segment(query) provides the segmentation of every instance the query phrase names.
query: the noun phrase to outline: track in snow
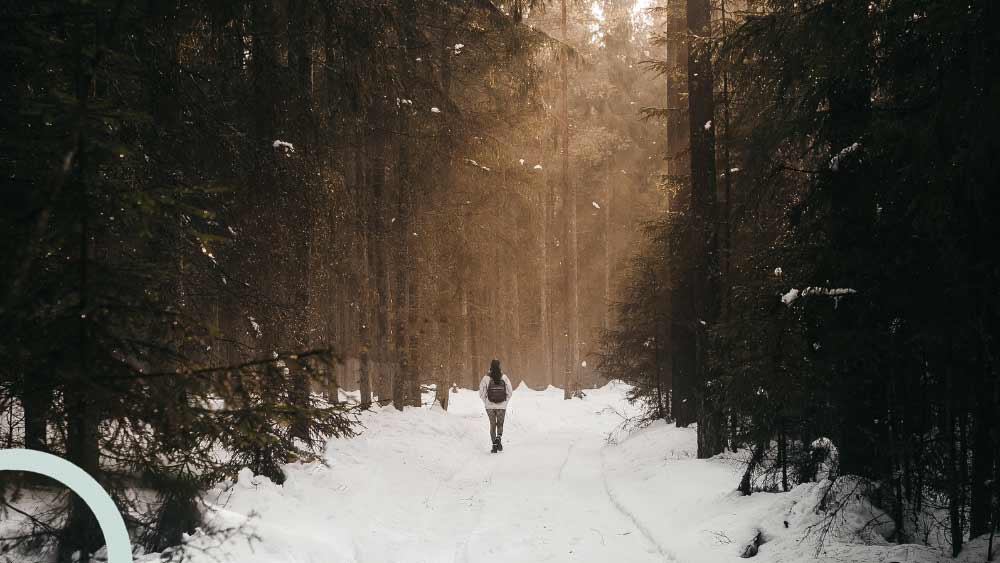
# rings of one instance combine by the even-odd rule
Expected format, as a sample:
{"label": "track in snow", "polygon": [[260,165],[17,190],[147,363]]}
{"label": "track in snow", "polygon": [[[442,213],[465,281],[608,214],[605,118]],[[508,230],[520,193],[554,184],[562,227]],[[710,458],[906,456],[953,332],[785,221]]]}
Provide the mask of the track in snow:
{"label": "track in snow", "polygon": [[633,522],[618,511],[605,492],[603,469],[600,456],[602,437],[598,434],[582,436],[570,430],[558,431],[511,440],[510,446],[487,467],[489,485],[480,490],[479,514],[469,532],[467,550],[476,555],[468,560],[477,562],[562,561],[606,562],[616,560],[633,562],[664,561],[659,550]]}

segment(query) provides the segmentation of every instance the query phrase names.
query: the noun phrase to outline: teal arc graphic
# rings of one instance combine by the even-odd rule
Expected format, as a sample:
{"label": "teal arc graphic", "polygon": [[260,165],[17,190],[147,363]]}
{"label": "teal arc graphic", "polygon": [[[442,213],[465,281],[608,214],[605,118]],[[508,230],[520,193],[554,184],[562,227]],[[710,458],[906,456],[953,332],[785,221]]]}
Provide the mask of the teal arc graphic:
{"label": "teal arc graphic", "polygon": [[30,472],[44,475],[60,482],[80,497],[88,506],[96,518],[102,531],[107,547],[108,563],[133,563],[132,547],[124,521],[116,505],[108,494],[95,479],[73,463],[54,455],[38,451],[23,449],[0,449],[0,471],[17,471]]}

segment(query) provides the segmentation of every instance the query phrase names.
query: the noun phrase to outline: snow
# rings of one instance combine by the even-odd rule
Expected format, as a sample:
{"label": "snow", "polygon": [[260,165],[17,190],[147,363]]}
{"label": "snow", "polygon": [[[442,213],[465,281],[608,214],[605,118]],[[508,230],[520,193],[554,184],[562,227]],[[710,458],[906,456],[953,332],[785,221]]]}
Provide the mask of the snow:
{"label": "snow", "polygon": [[[330,441],[326,465],[287,465],[288,480],[282,487],[244,470],[236,483],[222,484],[209,495],[212,522],[219,527],[243,526],[259,538],[255,543],[231,539],[216,547],[212,536],[193,535],[189,554],[195,563],[214,561],[266,562],[447,561],[495,562],[524,561],[624,561],[637,563],[670,560],[688,563],[738,562],[745,545],[760,532],[764,541],[755,560],[762,562],[945,561],[937,550],[889,544],[880,533],[887,529],[864,525],[885,514],[865,502],[852,502],[857,483],[847,478],[803,484],[786,493],[757,493],[745,498],[734,491],[741,474],[740,455],[731,453],[709,460],[696,460],[696,430],[658,422],[625,438],[615,433],[623,418],[636,413],[623,399],[628,387],[614,382],[600,389],[585,390],[585,398],[566,401],[557,387],[534,392],[521,383],[511,401],[504,434],[505,452],[490,455],[485,415],[476,392],[464,390],[452,394],[449,410],[376,408],[363,416],[364,432],[357,438]],[[842,517],[825,522],[826,514],[814,509],[830,488],[830,498],[845,498]],[[609,434],[623,439],[616,445],[607,445]]]}
{"label": "snow", "polygon": [[800,297],[800,292],[797,288],[793,288],[781,296],[781,301],[787,306],[789,306]]}
{"label": "snow", "polygon": [[[799,485],[786,493],[756,493],[745,497],[736,492],[745,452],[727,453],[708,460],[697,460],[696,428],[680,428],[660,421],[626,436],[620,430],[624,418],[638,413],[625,399],[628,386],[613,382],[600,389],[586,389],[582,399],[563,400],[563,390],[552,387],[534,392],[522,383],[515,391],[506,417],[503,453],[491,455],[486,416],[476,391],[462,390],[451,394],[449,411],[434,407],[397,409],[377,406],[362,415],[363,431],[357,438],[330,440],[324,464],[286,464],[287,481],[281,486],[244,469],[233,482],[220,483],[204,497],[211,526],[232,532],[216,536],[199,531],[186,538],[185,556],[190,563],[297,563],[457,561],[480,562],[535,561],[733,563],[757,534],[764,540],[754,560],[763,563],[882,561],[941,563],[951,560],[937,550],[913,545],[893,545],[884,539],[893,529],[885,514],[857,494],[859,481],[848,476]],[[817,509],[822,499],[841,508],[836,517]],[[814,444],[828,448],[831,464],[837,455],[833,444],[820,438]],[[153,563],[157,555],[144,555],[136,560]],[[357,400],[357,393],[342,393],[344,399]],[[434,393],[427,393],[424,404],[431,404]],[[980,554],[985,544],[976,539]]]}
{"label": "snow", "polygon": [[192,562],[229,561],[245,563],[391,561],[607,561],[616,559],[638,563],[661,561],[660,552],[629,516],[617,508],[605,488],[605,438],[622,420],[616,412],[631,412],[623,397],[626,388],[618,383],[585,392],[586,398],[564,401],[562,389],[531,390],[522,384],[516,389],[506,416],[503,454],[491,455],[486,416],[476,392],[463,390],[452,394],[449,410],[375,408],[361,417],[366,430],[357,438],[331,440],[327,454],[328,466],[295,464],[286,466],[288,479],[281,487],[245,470],[235,483],[222,483],[208,495],[211,523],[220,528],[242,527],[260,540],[232,539],[215,548],[217,538],[195,534],[188,549]]}
{"label": "snow", "polygon": [[542,165],[538,164],[537,164],[532,168],[535,170],[542,170]]}
{"label": "snow", "polygon": [[294,153],[295,149],[292,143],[280,140],[274,140],[271,147],[278,149],[283,149],[286,155],[290,153]]}
{"label": "snow", "polygon": [[790,289],[787,293],[783,294],[781,298],[782,302],[787,306],[791,306],[799,297],[805,297],[817,295],[832,297],[839,302],[839,299],[847,295],[857,294],[857,290],[850,288],[834,288],[812,287],[807,287],[801,290],[794,288]]}
{"label": "snow", "polygon": [[821,295],[837,297],[858,293],[855,289],[849,288],[830,288],[808,287],[803,290],[802,294],[803,296],[816,295]]}
{"label": "snow", "polygon": [[820,462],[816,478],[820,480],[832,478],[836,474],[839,464],[839,450],[829,438],[821,437],[811,443],[811,447],[815,450],[820,450],[828,452],[821,462]]}
{"label": "snow", "polygon": [[249,321],[251,325],[254,330],[255,334],[258,339],[262,337],[262,333],[261,328],[259,324],[253,316],[249,316]]}
{"label": "snow", "polygon": [[848,156],[859,150],[861,146],[860,142],[855,142],[837,153],[838,154],[831,158],[829,165],[831,171],[836,172],[839,170],[841,162]]}
{"label": "snow", "polygon": [[487,172],[491,172],[492,170],[491,168],[486,166],[479,163],[475,160],[467,158],[465,158],[464,161],[469,164]]}
{"label": "snow", "polygon": [[[663,559],[687,563],[737,562],[746,546],[760,532],[763,542],[753,560],[760,563],[851,562],[882,561],[940,563],[952,560],[938,550],[916,545],[894,545],[883,539],[893,528],[886,514],[858,495],[858,480],[850,477],[802,484],[785,493],[756,492],[749,496],[742,496],[734,489],[741,476],[743,453],[728,453],[709,460],[696,460],[696,428],[681,428],[659,421],[625,439],[619,446],[607,449],[604,456],[605,485],[613,503],[630,516],[644,534],[664,555]],[[840,506],[836,514],[817,509],[827,491],[829,506]]]}
{"label": "snow", "polygon": [[437,107],[431,107],[430,111],[433,113],[441,113],[441,110]]}
{"label": "snow", "polygon": [[601,209],[600,205],[595,201],[592,201],[592,205],[597,209]]}
{"label": "snow", "polygon": [[710,120],[706,122],[703,127],[706,131],[711,129],[712,125],[712,121]]}

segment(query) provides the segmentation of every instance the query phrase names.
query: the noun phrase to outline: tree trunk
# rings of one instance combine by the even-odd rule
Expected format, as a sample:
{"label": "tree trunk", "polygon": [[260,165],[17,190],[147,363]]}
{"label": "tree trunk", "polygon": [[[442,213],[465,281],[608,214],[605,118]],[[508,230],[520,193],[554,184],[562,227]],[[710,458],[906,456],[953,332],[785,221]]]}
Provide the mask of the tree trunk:
{"label": "tree trunk", "polygon": [[[730,111],[728,71],[724,71],[722,78],[723,83],[722,94],[723,116],[723,154],[722,161],[723,169],[724,189],[723,193],[724,203],[719,215],[719,224],[717,229],[722,235],[721,240],[722,278],[723,282],[722,293],[723,320],[728,313],[729,303],[729,290],[732,246],[731,235],[731,221],[732,171],[730,141]],[[728,25],[727,26],[726,0],[721,0],[722,16],[722,28],[723,40],[726,36]]]}
{"label": "tree trunk", "polygon": [[[81,388],[74,393],[75,397],[68,400],[66,406],[67,433],[66,458],[95,478],[99,475],[99,448],[98,417],[95,406],[86,398],[93,392],[89,389]],[[60,542],[58,559],[61,563],[71,561],[75,552],[81,552],[80,561],[89,561],[89,557],[104,544],[102,532],[90,509],[82,499],[76,495],[71,495],[70,508],[64,532]]]}
{"label": "tree trunk", "polygon": [[[549,386],[554,384],[553,363],[553,329],[551,300],[549,294],[550,288],[551,254],[548,249],[550,244],[553,202],[552,186],[549,169],[547,167],[543,173],[544,186],[543,191],[542,240],[541,248],[542,256],[542,266],[540,274],[541,298],[541,323],[542,357],[545,385]],[[546,155],[544,145],[540,143],[539,154]]]}
{"label": "tree trunk", "polygon": [[519,273],[515,267],[509,268],[510,278],[510,286],[512,290],[511,309],[512,315],[510,336],[512,349],[511,356],[512,373],[521,374],[521,359],[522,353],[520,327],[520,294]]}
{"label": "tree trunk", "polygon": [[[687,30],[686,11],[675,1],[668,4],[667,23],[667,55],[670,68],[666,76],[667,130],[667,176],[672,184],[679,187],[682,194],[690,196],[690,174],[688,125],[686,121],[687,106],[684,102],[686,87],[688,52],[687,42],[680,39],[682,31]],[[695,421],[693,386],[694,345],[690,328],[685,320],[691,316],[679,306],[689,307],[691,302],[691,283],[671,267],[673,250],[668,246],[666,259],[670,278],[667,283],[669,293],[667,306],[670,320],[666,334],[671,384],[671,411],[678,427],[685,427]],[[667,217],[673,212],[675,206],[668,193],[666,204]]]}
{"label": "tree trunk", "polygon": [[52,403],[53,395],[50,381],[46,375],[38,372],[27,375],[21,400],[22,404],[24,421],[24,447],[32,450],[47,451],[47,426],[49,418],[49,411]]}
{"label": "tree trunk", "polygon": [[612,253],[611,248],[611,209],[613,194],[611,179],[611,169],[612,159],[610,155],[605,164],[604,178],[605,192],[603,215],[604,223],[604,303],[603,330],[608,331],[611,327],[612,296],[611,279],[611,257]]}
{"label": "tree trunk", "polygon": [[480,362],[478,342],[478,330],[475,307],[471,307],[468,316],[468,323],[471,367],[470,371],[471,377],[471,383],[470,388],[476,390],[479,388],[479,384],[482,377],[482,366]]}
{"label": "tree trunk", "polygon": [[[387,207],[385,192],[385,143],[381,128],[385,127],[382,109],[377,109],[371,119],[369,138],[369,159],[370,171],[368,177],[371,196],[368,223],[373,272],[375,277],[374,298],[374,317],[375,325],[372,329],[374,346],[368,353],[378,368],[381,388],[387,387],[385,364],[389,359],[390,344],[389,317],[389,296],[390,274],[388,262],[391,249],[387,235],[385,211]],[[382,402],[389,397],[380,394],[379,398]],[[393,388],[398,377],[398,373],[393,376]],[[376,103],[375,108],[381,107]]]}
{"label": "tree trunk", "polygon": [[[291,264],[282,272],[288,281],[287,287],[291,289],[290,326],[292,350],[304,350],[309,343],[309,336],[310,262],[313,239],[313,222],[314,213],[310,193],[314,181],[312,177],[302,177],[289,186],[288,216],[300,219],[292,222],[289,234]],[[315,137],[311,117],[311,47],[308,41],[310,25],[309,0],[290,0],[286,29],[288,40],[288,63],[292,81],[289,96],[294,102],[289,109],[285,136],[293,140],[300,158],[308,162],[314,158]],[[291,374],[293,378],[291,404],[299,408],[307,408],[310,402],[310,382],[305,372],[297,365]],[[311,439],[308,418],[302,414],[297,414],[292,421],[291,435],[308,443]]]}
{"label": "tree trunk", "polygon": [[[579,362],[578,305],[578,276],[576,218],[576,192],[574,183],[570,180],[569,156],[568,71],[568,55],[564,47],[560,50],[560,77],[561,117],[560,122],[562,135],[561,176],[564,212],[564,235],[563,244],[565,248],[566,309],[565,311],[567,348],[563,381],[564,399],[570,399],[577,381],[577,366]],[[567,16],[567,0],[561,0],[561,40],[568,45]]]}
{"label": "tree trunk", "polygon": [[963,511],[963,487],[962,468],[964,464],[959,455],[959,439],[955,431],[956,418],[957,414],[953,374],[950,367],[946,367],[947,388],[945,414],[946,423],[945,430],[945,437],[949,450],[947,458],[948,467],[946,474],[948,478],[948,508],[950,532],[953,557],[957,557],[961,551],[964,539],[963,519],[962,515]]}
{"label": "tree trunk", "polygon": [[[83,134],[80,130],[76,143],[77,159],[73,178],[78,197],[79,227],[78,250],[78,308],[77,335],[78,371],[64,391],[66,419],[66,458],[93,477],[98,479],[100,472],[100,450],[99,433],[100,411],[94,402],[95,390],[91,381],[94,357],[91,310],[94,305],[91,293],[94,282],[91,270],[94,253],[90,219],[89,172],[89,160]],[[59,544],[57,558],[60,563],[71,561],[74,553],[80,551],[80,561],[89,561],[90,555],[103,544],[101,531],[91,511],[78,495],[71,495],[69,514]],[[83,25],[78,25],[72,34],[77,65],[75,75],[76,98],[80,115],[88,115],[89,94],[93,77],[92,61],[85,53],[95,46],[96,39],[89,36]]]}
{"label": "tree trunk", "polygon": [[[422,394],[421,387],[419,345],[423,335],[425,323],[420,322],[420,311],[419,286],[413,279],[415,272],[411,271],[408,288],[408,325],[406,357],[406,371],[404,379],[407,383],[407,406],[419,407],[422,405]],[[416,268],[411,256],[409,268]]]}
{"label": "tree trunk", "polygon": [[657,417],[665,421],[668,417],[665,406],[664,380],[662,367],[663,361],[661,356],[663,347],[661,314],[658,301],[660,290],[659,284],[656,278],[655,271],[651,269],[651,282],[654,299],[653,307],[654,323],[653,348],[656,383]]}
{"label": "tree trunk", "polygon": [[460,338],[461,342],[460,353],[461,353],[460,364],[461,368],[459,373],[463,376],[459,378],[460,382],[469,376],[470,389],[475,389],[478,382],[475,372],[472,368],[470,341],[470,315],[468,297],[468,291],[463,277],[461,283],[460,295],[461,294],[460,308],[462,321]]}
{"label": "tree trunk", "polygon": [[989,483],[992,478],[995,453],[991,444],[991,432],[995,431],[993,396],[992,386],[996,384],[984,371],[985,367],[980,369],[980,374],[975,385],[976,416],[973,422],[973,460],[970,491],[969,535],[972,539],[990,531],[992,500],[992,488]]}
{"label": "tree trunk", "polygon": [[754,472],[763,459],[763,456],[766,450],[766,445],[762,442],[757,442],[752,451],[751,458],[745,470],[737,490],[744,496],[750,496],[752,492],[752,478]]}
{"label": "tree trunk", "polygon": [[[79,378],[66,394],[66,458],[96,479],[100,472],[99,415],[98,408],[93,402],[94,390],[89,384],[90,374],[91,340],[88,314],[89,308],[86,289],[81,295],[81,310],[87,313],[82,313],[79,330],[80,359]],[[78,551],[82,554],[81,561],[88,561],[89,555],[96,551],[103,543],[101,530],[87,505],[76,495],[72,495],[70,510],[64,534],[61,539],[58,558],[60,562],[69,561],[73,553]],[[88,284],[86,258],[81,267],[81,281],[84,287]],[[88,236],[86,226],[82,229],[83,237]]]}
{"label": "tree trunk", "polygon": [[[408,389],[406,383],[407,372],[410,359],[408,355],[408,314],[410,306],[409,300],[410,294],[408,289],[410,283],[407,268],[403,263],[398,263],[396,273],[396,286],[395,309],[396,313],[395,344],[396,358],[395,375],[393,379],[392,394],[393,403],[396,408],[402,410],[406,402]],[[400,241],[400,245],[405,244],[405,234]],[[400,253],[405,252],[400,247]]]}
{"label": "tree trunk", "polygon": [[787,438],[785,428],[785,421],[782,419],[779,426],[778,447],[778,457],[781,468],[782,482],[782,491],[786,493],[789,489],[787,450]]}
{"label": "tree trunk", "polygon": [[367,345],[363,345],[361,353],[359,355],[359,378],[360,404],[361,408],[366,409],[370,407],[372,402],[371,379],[369,369],[369,357]]}
{"label": "tree trunk", "polygon": [[446,371],[438,367],[436,369],[437,373],[435,379],[436,386],[435,401],[440,405],[443,410],[447,410],[449,405],[450,389],[450,382],[445,375]]}
{"label": "tree trunk", "polygon": [[713,72],[708,39],[711,35],[711,0],[689,0],[687,4],[687,22],[691,43],[688,54],[689,124],[691,163],[691,185],[692,245],[690,256],[695,260],[692,293],[694,309],[690,324],[694,333],[696,355],[692,377],[701,396],[697,413],[698,425],[698,458],[706,458],[723,451],[725,430],[724,422],[708,383],[707,357],[708,353],[708,329],[716,322],[717,294],[717,241],[714,223],[717,219],[716,200],[715,127],[714,121]]}

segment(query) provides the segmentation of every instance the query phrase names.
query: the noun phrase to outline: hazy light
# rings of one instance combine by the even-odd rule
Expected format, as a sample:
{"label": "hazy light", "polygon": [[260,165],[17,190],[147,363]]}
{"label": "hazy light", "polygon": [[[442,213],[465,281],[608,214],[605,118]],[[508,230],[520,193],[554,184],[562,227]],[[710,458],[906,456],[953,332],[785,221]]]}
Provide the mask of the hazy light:
{"label": "hazy light", "polygon": [[649,10],[652,6],[654,0],[636,0],[636,1],[631,10],[631,17],[636,28],[643,28],[651,26],[653,22]]}
{"label": "hazy light", "polygon": [[605,16],[603,6],[599,2],[595,1],[591,3],[591,13],[594,18],[599,22],[605,22]]}

